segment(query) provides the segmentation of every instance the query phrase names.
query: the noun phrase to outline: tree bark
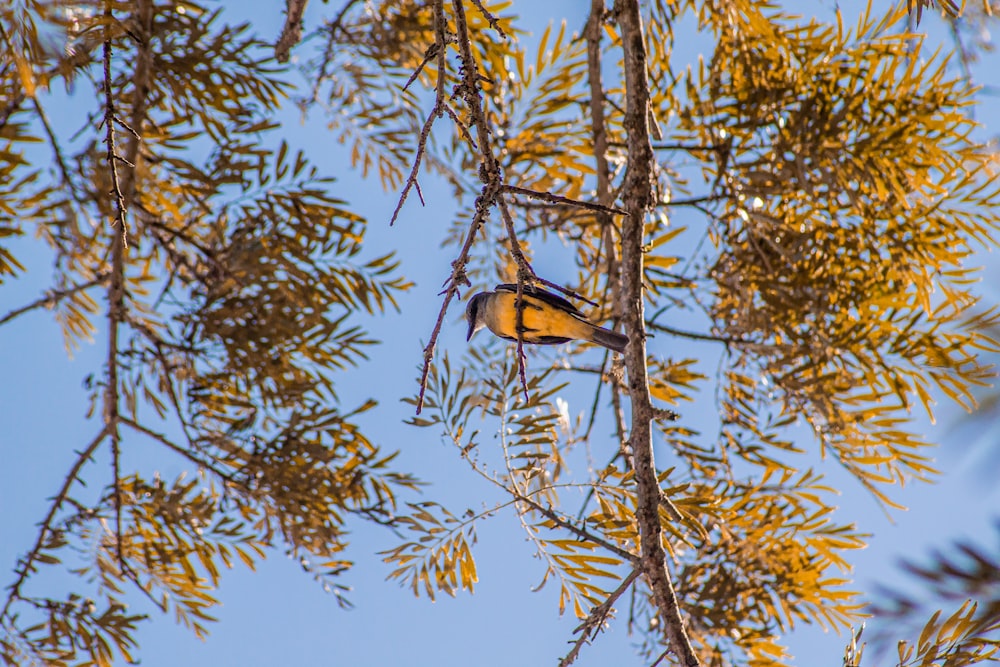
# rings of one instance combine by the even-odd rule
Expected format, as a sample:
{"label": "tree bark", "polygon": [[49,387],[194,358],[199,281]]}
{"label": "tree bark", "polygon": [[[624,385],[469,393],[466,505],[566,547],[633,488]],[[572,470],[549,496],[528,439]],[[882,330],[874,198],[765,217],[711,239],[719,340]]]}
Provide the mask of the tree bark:
{"label": "tree bark", "polygon": [[623,222],[621,270],[623,283],[622,300],[625,329],[630,338],[625,354],[632,411],[631,433],[629,438],[637,487],[637,521],[639,526],[642,567],[663,620],[670,647],[683,665],[697,667],[700,663],[687,637],[675,592],[667,570],[659,513],[660,491],[652,451],[652,424],[654,413],[649,391],[646,361],[643,284],[643,247],[645,215],[653,203],[654,156],[649,127],[650,98],[645,41],[638,0],[615,0],[614,9],[622,40],[626,103],[623,125],[626,133],[627,169],[621,197],[627,214]]}

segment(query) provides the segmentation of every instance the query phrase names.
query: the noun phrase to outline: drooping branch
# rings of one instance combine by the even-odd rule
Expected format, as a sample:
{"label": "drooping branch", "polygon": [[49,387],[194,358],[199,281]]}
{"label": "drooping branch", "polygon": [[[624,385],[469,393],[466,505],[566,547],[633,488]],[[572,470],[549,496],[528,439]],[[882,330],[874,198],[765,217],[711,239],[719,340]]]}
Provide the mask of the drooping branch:
{"label": "drooping branch", "polygon": [[[154,6],[152,0],[138,0],[133,17],[133,27],[127,34],[137,42],[135,64],[132,79],[133,90],[131,116],[127,125],[118,115],[112,76],[113,42],[115,21],[112,2],[106,3],[103,52],[104,123],[105,129],[106,159],[111,177],[114,217],[113,226],[116,230],[111,239],[111,263],[108,287],[108,345],[103,413],[105,428],[111,441],[114,494],[116,552],[122,572],[126,569],[122,544],[122,507],[119,424],[121,419],[119,376],[121,359],[120,328],[126,319],[125,254],[128,247],[128,232],[127,213],[136,200],[136,182],[135,167],[140,146],[139,134],[145,118],[152,60],[149,41],[153,33]],[[118,149],[116,127],[120,124],[130,130],[122,153]],[[119,163],[130,167],[119,174]]]}
{"label": "drooping branch", "polygon": [[654,202],[654,158],[649,125],[650,96],[645,39],[638,0],[615,0],[614,9],[622,40],[626,103],[623,125],[626,135],[628,165],[621,195],[627,214],[623,222],[622,239],[622,303],[625,329],[631,340],[624,353],[632,411],[631,432],[629,438],[637,486],[637,504],[636,515],[640,536],[642,567],[665,627],[670,646],[682,664],[692,667],[701,664],[687,637],[675,592],[666,565],[666,554],[661,540],[662,530],[659,513],[660,493],[652,451],[652,423],[656,414],[651,402],[646,363],[643,281],[643,244],[645,216]]}
{"label": "drooping branch", "polygon": [[[520,302],[522,282],[534,275],[514,235],[512,215],[502,198],[503,186],[501,165],[494,152],[490,126],[482,104],[482,90],[479,80],[479,71],[472,49],[464,5],[461,0],[453,0],[453,5],[462,76],[456,89],[466,105],[481,160],[479,172],[483,187],[475,203],[475,211],[464,242],[458,256],[452,263],[452,270],[441,293],[444,297],[437,321],[429,341],[425,348],[416,413],[421,413],[430,365],[445,314],[451,301],[461,287],[469,284],[465,269],[473,243],[494,205],[498,205],[510,236],[511,254],[518,266],[518,298]],[[435,0],[435,30],[443,35],[447,25],[444,15],[442,0]],[[441,77],[444,71],[444,51],[443,36],[439,58]],[[523,359],[522,341],[518,340],[518,359]]]}
{"label": "drooping branch", "polygon": [[116,115],[114,94],[112,88],[112,27],[114,20],[111,3],[105,5],[105,37],[103,51],[105,107],[104,119],[107,162],[110,171],[116,216],[113,226],[119,230],[111,238],[112,248],[111,272],[108,290],[108,314],[109,336],[106,367],[107,377],[104,398],[104,423],[111,440],[115,523],[115,536],[117,556],[121,571],[125,570],[122,542],[122,504],[120,464],[120,436],[118,428],[120,398],[119,393],[119,326],[124,318],[125,304],[124,252],[127,242],[127,207],[122,189],[118,166],[119,157],[116,145]]}

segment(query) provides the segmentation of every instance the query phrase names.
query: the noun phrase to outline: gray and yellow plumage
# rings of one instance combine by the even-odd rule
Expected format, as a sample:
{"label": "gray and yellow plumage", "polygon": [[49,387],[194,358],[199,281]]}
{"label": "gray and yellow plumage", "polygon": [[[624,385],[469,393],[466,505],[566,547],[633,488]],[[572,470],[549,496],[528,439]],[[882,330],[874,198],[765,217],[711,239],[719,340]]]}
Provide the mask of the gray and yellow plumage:
{"label": "gray and yellow plumage", "polygon": [[[583,340],[595,343],[616,352],[623,352],[629,341],[627,336],[598,326],[588,321],[576,307],[564,298],[531,285],[523,285],[523,295],[521,339],[526,344],[556,344],[574,340]],[[478,293],[469,299],[465,316],[469,324],[467,340],[484,327],[499,337],[513,341],[518,341],[516,300],[517,296],[517,286],[513,284],[500,284],[491,292]]]}

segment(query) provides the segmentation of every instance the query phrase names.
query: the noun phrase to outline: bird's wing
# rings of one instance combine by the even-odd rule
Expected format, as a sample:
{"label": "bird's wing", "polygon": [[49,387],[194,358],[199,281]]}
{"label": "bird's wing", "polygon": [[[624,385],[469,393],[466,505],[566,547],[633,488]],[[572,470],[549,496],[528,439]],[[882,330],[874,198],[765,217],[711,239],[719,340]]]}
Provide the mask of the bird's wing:
{"label": "bird's wing", "polygon": [[[532,285],[525,284],[523,287],[523,293],[555,307],[583,320],[588,319],[572,303],[562,297]],[[500,284],[495,287],[495,291],[504,291],[517,294],[517,284]]]}

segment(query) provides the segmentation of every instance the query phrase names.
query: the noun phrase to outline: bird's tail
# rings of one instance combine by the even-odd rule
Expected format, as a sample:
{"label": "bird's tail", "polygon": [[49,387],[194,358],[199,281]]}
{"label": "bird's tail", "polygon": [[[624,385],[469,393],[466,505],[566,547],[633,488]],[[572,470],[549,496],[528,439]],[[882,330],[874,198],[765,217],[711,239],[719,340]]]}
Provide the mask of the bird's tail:
{"label": "bird's tail", "polygon": [[594,326],[591,330],[590,341],[619,353],[623,353],[630,339],[625,335],[606,329]]}

